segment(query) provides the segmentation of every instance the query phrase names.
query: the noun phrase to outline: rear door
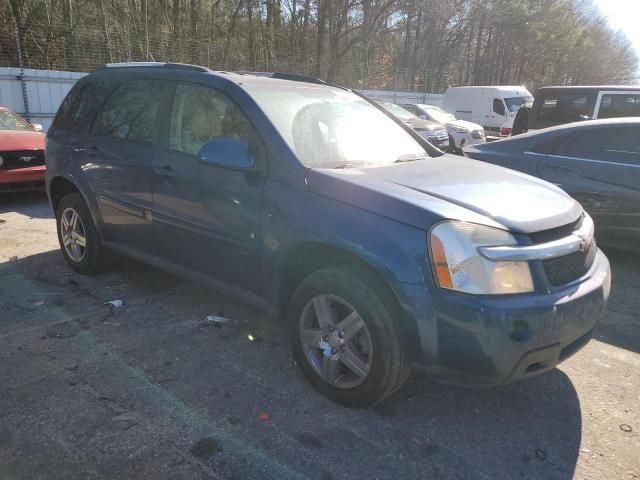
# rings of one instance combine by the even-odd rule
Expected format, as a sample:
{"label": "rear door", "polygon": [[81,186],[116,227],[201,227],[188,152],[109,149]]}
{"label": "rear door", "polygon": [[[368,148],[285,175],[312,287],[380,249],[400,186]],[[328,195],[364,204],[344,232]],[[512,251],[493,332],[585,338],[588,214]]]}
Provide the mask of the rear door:
{"label": "rear door", "polygon": [[539,165],[540,177],[557,184],[578,200],[593,217],[598,227],[599,237],[613,243],[619,241],[640,240],[640,127],[631,127],[617,126],[613,128],[590,129],[572,136],[553,154],[546,155]]}
{"label": "rear door", "polygon": [[152,233],[150,214],[152,207],[151,177],[152,165],[155,150],[153,145],[157,134],[158,116],[163,100],[166,96],[166,83],[159,80],[133,80],[120,83],[111,92],[97,114],[81,148],[82,154],[90,160],[84,167],[85,173],[95,193],[103,223],[105,240],[122,243],[136,248],[147,249]]}
{"label": "rear door", "polygon": [[[185,82],[175,84],[172,104],[168,110],[163,136],[166,140],[153,160],[153,184],[154,198],[153,217],[156,243],[162,256],[186,267],[217,278],[225,282],[252,291],[258,286],[261,202],[266,168],[266,155],[264,146],[251,123],[236,103],[222,92],[206,85]],[[226,168],[198,163],[197,153],[209,139],[238,138],[247,144],[257,166],[248,170]]]}

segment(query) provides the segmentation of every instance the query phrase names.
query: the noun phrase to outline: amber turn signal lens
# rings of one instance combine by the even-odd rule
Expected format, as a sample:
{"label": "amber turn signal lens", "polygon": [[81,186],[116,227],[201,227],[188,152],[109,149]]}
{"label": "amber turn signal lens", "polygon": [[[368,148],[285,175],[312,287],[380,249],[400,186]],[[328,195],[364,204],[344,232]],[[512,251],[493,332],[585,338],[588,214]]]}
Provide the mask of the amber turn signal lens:
{"label": "amber turn signal lens", "polygon": [[439,286],[443,288],[453,288],[453,284],[447,262],[443,244],[437,236],[433,235],[431,237],[431,243],[432,257]]}

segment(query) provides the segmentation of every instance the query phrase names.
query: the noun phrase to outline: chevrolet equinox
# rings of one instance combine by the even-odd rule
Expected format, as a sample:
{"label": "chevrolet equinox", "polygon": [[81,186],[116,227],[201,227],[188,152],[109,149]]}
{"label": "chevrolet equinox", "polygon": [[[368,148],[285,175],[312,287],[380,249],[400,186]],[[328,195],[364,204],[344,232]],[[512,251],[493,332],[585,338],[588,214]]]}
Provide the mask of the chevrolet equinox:
{"label": "chevrolet equinox", "polygon": [[439,380],[470,385],[496,385],[548,371],[586,344],[610,294],[609,261],[595,245],[593,222],[579,204],[551,183],[494,165],[443,154],[398,119],[356,92],[297,75],[215,72],[199,66],[162,63],[108,64],[77,82],[63,102],[48,133],[46,149],[46,188],[55,213],[61,251],[72,270],[88,275],[103,266],[107,251],[114,251],[165,270],[212,285],[283,318],[290,335],[292,352],[304,376],[321,394],[347,406],[366,406],[380,401],[402,386],[415,364]]}

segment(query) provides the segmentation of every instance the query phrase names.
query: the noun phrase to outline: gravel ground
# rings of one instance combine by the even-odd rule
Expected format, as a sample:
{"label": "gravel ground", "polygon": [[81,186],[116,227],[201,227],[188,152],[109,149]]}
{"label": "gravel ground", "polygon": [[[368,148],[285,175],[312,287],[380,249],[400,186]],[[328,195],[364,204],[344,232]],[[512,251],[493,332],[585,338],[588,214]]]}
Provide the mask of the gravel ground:
{"label": "gravel ground", "polygon": [[[640,302],[640,257],[608,251],[614,273],[610,308],[589,345],[558,368],[542,376],[498,388],[475,390],[438,384],[423,377],[412,377],[406,386],[378,408],[349,411],[318,396],[301,377],[291,359],[285,336],[277,324],[253,309],[156,270],[124,260],[100,276],[84,277],[71,273],[58,250],[54,220],[43,194],[0,196],[0,479],[13,479],[186,478],[243,479],[248,478],[377,479],[449,478],[464,479],[531,478],[558,479],[640,479],[640,331],[637,313]],[[232,319],[220,329],[205,320],[206,315],[218,313]],[[123,308],[110,308],[104,301],[124,299]],[[248,333],[260,339],[248,342]]]}

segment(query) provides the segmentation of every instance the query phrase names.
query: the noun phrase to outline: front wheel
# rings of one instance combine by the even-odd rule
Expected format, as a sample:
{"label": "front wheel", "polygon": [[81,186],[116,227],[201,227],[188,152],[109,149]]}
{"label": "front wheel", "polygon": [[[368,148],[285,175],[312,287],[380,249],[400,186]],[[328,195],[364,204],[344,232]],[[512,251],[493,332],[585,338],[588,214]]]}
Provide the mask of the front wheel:
{"label": "front wheel", "polygon": [[376,277],[366,270],[354,267],[335,267],[315,272],[305,279],[293,295],[288,312],[288,318],[293,354],[307,380],[321,393],[333,401],[352,407],[364,407],[380,402],[403,385],[412,369],[406,337],[391,296]]}

